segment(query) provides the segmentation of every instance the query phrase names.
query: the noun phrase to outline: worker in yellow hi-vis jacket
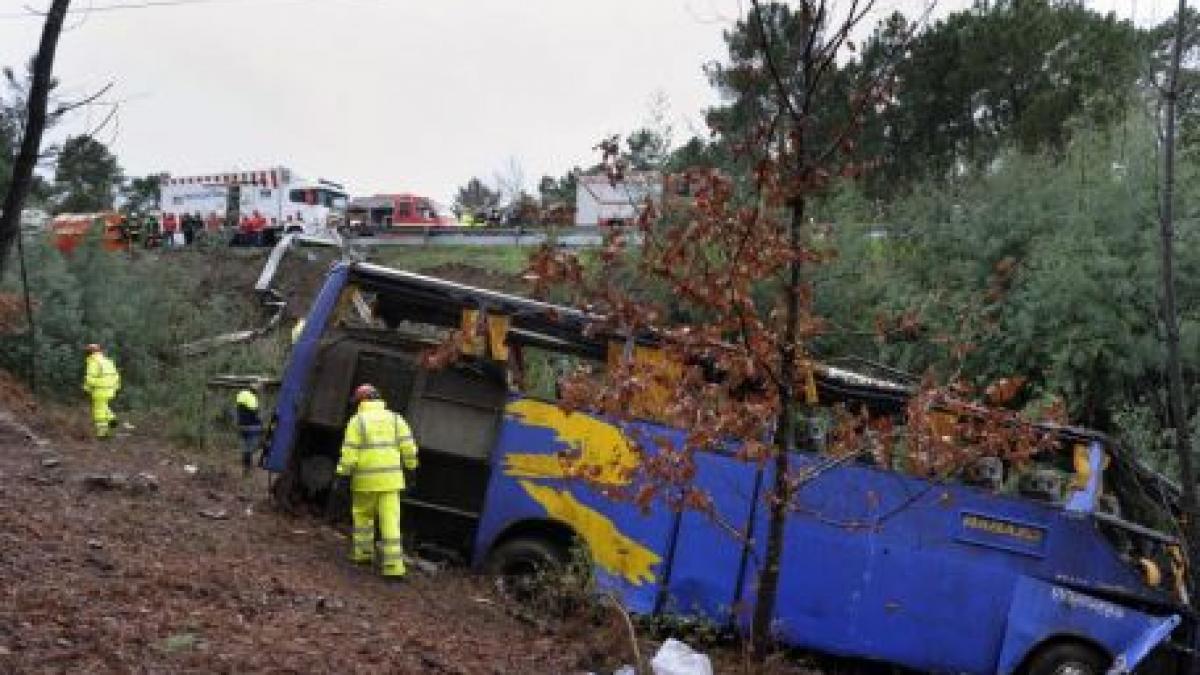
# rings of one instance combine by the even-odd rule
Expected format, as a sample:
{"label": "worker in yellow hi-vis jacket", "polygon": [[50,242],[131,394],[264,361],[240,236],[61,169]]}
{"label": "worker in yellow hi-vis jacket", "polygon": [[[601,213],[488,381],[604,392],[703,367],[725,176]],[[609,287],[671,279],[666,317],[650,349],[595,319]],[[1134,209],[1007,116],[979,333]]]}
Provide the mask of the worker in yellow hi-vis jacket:
{"label": "worker in yellow hi-vis jacket", "polygon": [[112,432],[112,428],[117,422],[109,404],[120,388],[120,376],[113,362],[104,354],[101,346],[93,343],[84,347],[87,353],[83,389],[90,397],[92,406],[92,416],[96,438],[109,438]]}
{"label": "worker in yellow hi-vis jacket", "polygon": [[354,391],[354,400],[359,408],[347,425],[336,474],[344,480],[349,478],[352,497],[353,536],[351,558],[356,563],[372,563],[374,558],[375,524],[379,523],[381,571],[384,576],[396,578],[403,577],[406,571],[402,555],[400,524],[400,492],[406,488],[404,470],[413,471],[418,467],[417,449],[410,428],[402,416],[390,411],[374,386],[364,383]]}

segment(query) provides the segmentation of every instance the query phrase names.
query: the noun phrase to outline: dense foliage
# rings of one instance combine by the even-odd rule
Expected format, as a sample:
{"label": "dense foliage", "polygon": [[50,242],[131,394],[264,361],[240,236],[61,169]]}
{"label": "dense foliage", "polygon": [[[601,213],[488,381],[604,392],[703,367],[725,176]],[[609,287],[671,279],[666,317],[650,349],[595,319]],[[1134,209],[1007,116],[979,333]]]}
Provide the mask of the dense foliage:
{"label": "dense foliage", "polygon": [[[883,222],[871,220],[866,202],[850,189],[825,206],[841,257],[821,273],[816,298],[835,329],[821,341],[826,355],[859,354],[916,372],[938,367],[942,376],[960,376],[978,385],[1016,374],[1029,381],[1021,401],[1033,405],[1061,396],[1073,421],[1137,437],[1138,444],[1153,452],[1164,442],[1156,434],[1165,421],[1162,333],[1158,304],[1158,242],[1154,221],[1157,175],[1153,128],[1146,117],[1133,112],[1124,124],[1077,135],[1061,154],[1027,154],[1011,148],[986,174],[949,185],[930,180],[910,197],[892,204],[892,216]],[[1185,355],[1200,351],[1200,248],[1193,209],[1191,218],[1181,224],[1179,279]],[[1193,358],[1184,365],[1193,384],[1200,375]],[[1183,176],[1196,176],[1197,165],[1186,163]],[[1186,203],[1194,203],[1194,189],[1181,195]]]}
{"label": "dense foliage", "polygon": [[[1147,30],[1073,2],[1028,0],[981,3],[924,27],[920,16],[890,15],[849,60],[834,64],[811,121],[817,138],[836,133],[850,116],[855,82],[874,81],[888,87],[889,99],[866,118],[852,153],[871,169],[821,198],[811,214],[838,258],[814,271],[815,313],[827,319],[826,331],[812,345],[822,358],[861,356],[919,374],[933,369],[942,380],[957,378],[980,387],[998,378],[1019,377],[1027,383],[1014,402],[1032,408],[1060,399],[1073,421],[1120,434],[1156,461],[1167,465],[1167,418],[1156,218],[1160,159],[1157,90],[1174,21]],[[672,152],[666,166],[719,168],[736,179],[748,168],[733,159],[746,137],[780,115],[779,105],[757,71],[760,26],[749,14],[725,33],[729,58],[706,69],[723,102],[708,113],[716,132],[711,139],[692,138]],[[1185,367],[1193,403],[1200,394],[1200,370],[1192,357],[1200,349],[1196,174],[1200,167],[1197,95],[1200,78],[1200,15],[1192,11],[1184,61],[1178,259]],[[803,18],[790,4],[764,5],[766,29],[777,35],[794,35]],[[784,42],[772,50],[781,70],[802,81],[794,62],[803,44]]]}
{"label": "dense foliage", "polygon": [[[173,435],[184,440],[198,440],[211,420],[202,419],[206,379],[217,372],[274,372],[282,358],[277,343],[227,349],[209,357],[184,359],[179,352],[180,344],[227,330],[243,329],[261,320],[248,298],[206,290],[203,281],[207,273],[219,273],[203,251],[133,258],[102,250],[97,232],[70,256],[63,256],[43,238],[26,242],[31,291],[36,310],[36,369],[40,392],[62,400],[82,399],[83,345],[94,341],[104,345],[122,373],[123,387],[117,402],[118,409],[138,411],[137,417],[154,419]],[[28,375],[31,362],[29,341],[25,333],[0,334],[0,368]],[[16,279],[9,279],[4,286],[9,292],[19,289]],[[207,411],[216,414],[224,412],[218,404]]]}
{"label": "dense foliage", "polygon": [[122,172],[117,159],[103,143],[89,136],[76,136],[66,140],[59,154],[54,178],[55,212],[89,213],[109,210],[113,208],[116,191],[122,182]]}

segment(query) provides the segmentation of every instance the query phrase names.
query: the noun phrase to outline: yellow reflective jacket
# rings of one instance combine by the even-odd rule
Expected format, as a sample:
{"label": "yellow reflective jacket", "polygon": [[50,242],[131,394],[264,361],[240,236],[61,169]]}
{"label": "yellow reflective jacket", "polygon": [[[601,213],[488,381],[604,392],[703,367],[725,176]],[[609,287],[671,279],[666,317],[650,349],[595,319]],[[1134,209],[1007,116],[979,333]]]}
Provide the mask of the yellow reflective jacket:
{"label": "yellow reflective jacket", "polygon": [[368,400],[360,403],[357,414],[352,417],[346,427],[340,458],[336,471],[338,475],[352,476],[351,491],[382,492],[401,490],[405,488],[403,469],[415,470],[418,464],[417,449],[407,422],[399,415],[388,410],[382,400]]}
{"label": "yellow reflective jacket", "polygon": [[258,400],[254,393],[250,390],[244,389],[238,392],[235,401],[236,405],[247,408],[249,410],[258,410],[259,405]]}
{"label": "yellow reflective jacket", "polygon": [[106,394],[110,396],[115,395],[120,386],[120,376],[112,360],[100,353],[93,353],[86,358],[85,376],[83,389],[90,394]]}

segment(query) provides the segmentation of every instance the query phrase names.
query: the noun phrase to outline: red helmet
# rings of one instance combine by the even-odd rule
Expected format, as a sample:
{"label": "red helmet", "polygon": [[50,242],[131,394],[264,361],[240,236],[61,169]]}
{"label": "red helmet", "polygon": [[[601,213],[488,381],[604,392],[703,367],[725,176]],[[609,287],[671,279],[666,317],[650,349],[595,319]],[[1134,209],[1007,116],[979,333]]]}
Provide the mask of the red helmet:
{"label": "red helmet", "polygon": [[93,353],[98,353],[103,351],[101,345],[94,343],[88,343],[84,348],[85,351],[90,354]]}
{"label": "red helmet", "polygon": [[366,400],[373,400],[379,398],[379,392],[372,384],[361,384],[353,391],[353,401],[357,403]]}

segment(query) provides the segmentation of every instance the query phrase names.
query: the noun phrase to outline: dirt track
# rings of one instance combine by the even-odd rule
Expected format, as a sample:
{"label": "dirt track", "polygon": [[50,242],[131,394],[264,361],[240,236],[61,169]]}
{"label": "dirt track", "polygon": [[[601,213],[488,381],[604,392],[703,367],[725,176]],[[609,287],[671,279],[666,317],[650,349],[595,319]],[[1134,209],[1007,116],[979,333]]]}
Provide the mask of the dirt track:
{"label": "dirt track", "polygon": [[[317,522],[275,513],[265,498],[263,482],[249,484],[229,473],[202,467],[194,476],[183,469],[189,458],[131,437],[103,445],[66,438],[39,441],[26,437],[0,409],[0,664],[0,672],[343,672],[574,673],[608,649],[594,636],[551,635],[514,619],[484,580],[456,570],[414,573],[404,585],[387,584],[367,571],[344,562],[345,536]],[[118,472],[130,480],[113,488],[88,484],[88,475]],[[140,487],[139,471],[154,475],[159,488]]]}

